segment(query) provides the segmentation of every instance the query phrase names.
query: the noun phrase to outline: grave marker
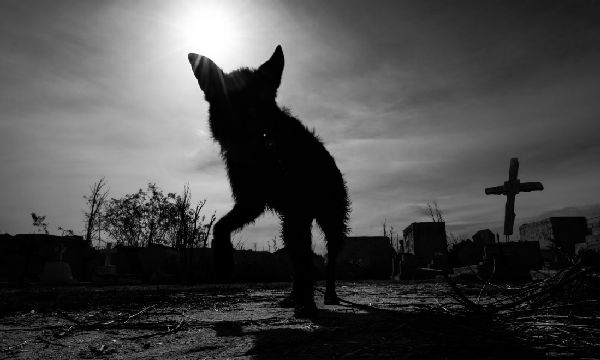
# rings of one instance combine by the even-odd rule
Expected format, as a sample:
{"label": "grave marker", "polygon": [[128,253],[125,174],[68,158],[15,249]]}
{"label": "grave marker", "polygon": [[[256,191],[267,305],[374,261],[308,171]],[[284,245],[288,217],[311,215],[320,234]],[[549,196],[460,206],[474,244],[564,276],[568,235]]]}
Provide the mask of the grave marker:
{"label": "grave marker", "polygon": [[515,215],[514,211],[515,197],[518,193],[523,192],[540,191],[544,189],[542,183],[538,182],[527,182],[521,183],[518,177],[519,162],[517,157],[510,160],[509,175],[509,179],[500,186],[485,188],[485,194],[488,195],[492,194],[495,195],[506,195],[507,199],[505,208],[504,233],[508,239],[509,236],[513,234]]}

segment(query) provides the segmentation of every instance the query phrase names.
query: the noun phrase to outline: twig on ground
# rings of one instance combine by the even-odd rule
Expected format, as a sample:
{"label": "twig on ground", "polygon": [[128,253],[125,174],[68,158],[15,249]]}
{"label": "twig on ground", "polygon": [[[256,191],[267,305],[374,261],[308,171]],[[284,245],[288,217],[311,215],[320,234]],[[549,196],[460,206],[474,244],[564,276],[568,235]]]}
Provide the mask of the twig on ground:
{"label": "twig on ground", "polygon": [[166,331],[162,331],[149,334],[142,335],[130,337],[126,337],[125,339],[130,340],[135,340],[144,339],[156,336],[162,336],[174,333],[180,330],[185,322],[185,318],[182,318],[175,327],[171,329],[167,329]]}
{"label": "twig on ground", "polygon": [[131,315],[116,316],[116,318],[106,321],[105,320],[88,323],[81,321],[62,311],[57,312],[58,317],[65,319],[73,323],[73,325],[71,325],[65,329],[61,326],[62,331],[55,331],[55,337],[62,338],[72,334],[77,330],[94,330],[112,328],[125,326],[129,321],[150,310],[155,308],[157,305],[150,305]]}
{"label": "twig on ground", "polygon": [[482,286],[477,299],[477,305],[481,304],[480,303],[481,296],[484,291],[486,288],[486,286],[490,284],[492,279],[495,274],[496,270],[496,264],[495,257],[491,259],[493,264],[492,269],[492,271],[490,275],[486,281],[484,282],[483,286]]}
{"label": "twig on ground", "polygon": [[481,304],[481,297],[485,284],[480,292],[476,303],[469,299],[463,292],[450,278],[446,272],[439,271],[444,277],[447,283],[455,293],[449,295],[457,300],[460,304],[468,310],[477,313],[497,314],[501,313],[523,311],[530,311],[541,308],[545,304],[557,298],[560,293],[565,291],[566,287],[571,285],[571,292],[587,288],[580,282],[593,278],[592,274],[597,274],[599,266],[597,263],[588,261],[585,263],[581,259],[579,262],[566,269],[560,271],[553,276],[546,279],[539,283],[533,283],[524,287],[517,293],[491,303]]}
{"label": "twig on ground", "polygon": [[457,286],[449,277],[447,272],[443,271],[442,273],[446,281],[454,291],[459,300],[460,303],[468,309],[478,313],[486,312],[483,306],[479,304],[475,303],[466,297],[463,293]]}
{"label": "twig on ground", "polygon": [[46,339],[41,336],[37,336],[36,339],[46,344],[50,345],[63,347],[67,347],[68,346],[63,344],[52,342]]}
{"label": "twig on ground", "polygon": [[26,345],[32,341],[30,340],[26,340],[18,344],[10,346],[6,348],[0,350],[1,353],[12,353],[20,350]]}

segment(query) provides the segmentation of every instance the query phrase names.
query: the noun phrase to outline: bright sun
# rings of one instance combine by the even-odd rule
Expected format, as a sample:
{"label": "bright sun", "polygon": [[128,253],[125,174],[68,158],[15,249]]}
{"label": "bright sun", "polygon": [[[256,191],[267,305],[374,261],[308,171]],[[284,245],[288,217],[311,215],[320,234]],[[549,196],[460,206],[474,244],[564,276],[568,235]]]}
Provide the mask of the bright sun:
{"label": "bright sun", "polygon": [[231,62],[230,58],[237,45],[239,33],[234,20],[223,6],[215,5],[201,6],[189,9],[182,16],[181,22],[177,26],[179,32],[178,36],[184,48],[189,52],[194,52],[209,57],[219,64],[219,62]]}

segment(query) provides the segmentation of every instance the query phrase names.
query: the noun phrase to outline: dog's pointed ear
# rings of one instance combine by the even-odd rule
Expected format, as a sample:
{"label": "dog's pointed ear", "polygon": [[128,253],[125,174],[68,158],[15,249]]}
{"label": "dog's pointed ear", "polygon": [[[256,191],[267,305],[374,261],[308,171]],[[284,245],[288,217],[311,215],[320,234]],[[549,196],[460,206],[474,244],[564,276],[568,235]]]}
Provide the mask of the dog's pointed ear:
{"label": "dog's pointed ear", "polygon": [[188,59],[191,65],[200,87],[204,92],[207,97],[225,92],[224,77],[224,72],[212,60],[207,57],[192,53],[188,54]]}
{"label": "dog's pointed ear", "polygon": [[281,83],[281,79],[284,66],[284,57],[281,45],[278,45],[270,59],[260,66],[258,70],[265,75],[274,86],[275,89],[277,89]]}

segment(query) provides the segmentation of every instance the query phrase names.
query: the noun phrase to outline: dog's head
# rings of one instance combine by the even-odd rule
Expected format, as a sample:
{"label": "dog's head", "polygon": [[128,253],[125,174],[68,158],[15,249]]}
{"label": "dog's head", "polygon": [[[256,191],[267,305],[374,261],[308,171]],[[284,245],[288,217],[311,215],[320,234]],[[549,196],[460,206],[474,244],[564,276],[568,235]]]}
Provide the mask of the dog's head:
{"label": "dog's head", "polygon": [[226,73],[210,59],[204,56],[192,53],[187,56],[200,87],[203,91],[206,99],[211,105],[224,104],[228,106],[244,107],[270,103],[274,102],[278,88],[280,84],[284,65],[284,58],[281,46],[277,46],[270,59],[255,70],[244,68]]}

